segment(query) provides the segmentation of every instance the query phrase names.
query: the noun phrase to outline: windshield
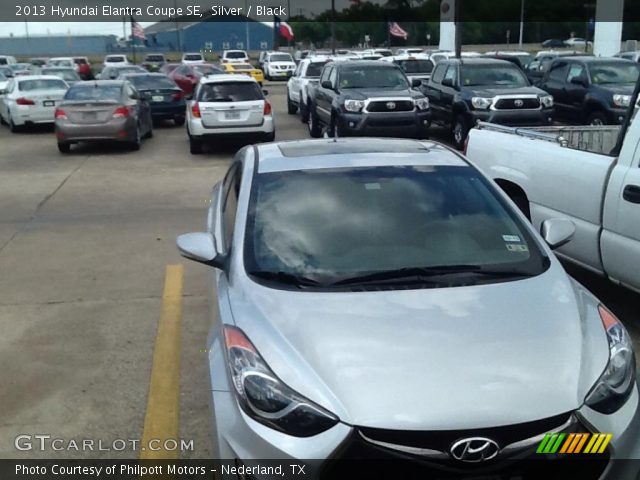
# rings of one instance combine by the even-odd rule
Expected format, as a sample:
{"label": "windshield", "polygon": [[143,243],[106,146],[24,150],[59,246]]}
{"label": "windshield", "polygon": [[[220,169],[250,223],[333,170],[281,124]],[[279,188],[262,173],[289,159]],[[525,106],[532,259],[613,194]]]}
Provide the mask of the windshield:
{"label": "windshield", "polygon": [[203,75],[216,74],[222,74],[226,73],[222,70],[214,67],[210,65],[206,65],[202,64],[204,65],[195,65],[192,67],[195,72]]}
{"label": "windshield", "polygon": [[97,101],[112,100],[119,101],[121,98],[121,91],[122,87],[119,85],[105,85],[101,86],[81,86],[71,87],[67,92],[64,98],[66,100],[78,100]]}
{"label": "windshield", "polygon": [[222,83],[206,83],[201,85],[199,91],[199,101],[204,102],[226,102],[253,101],[263,99],[263,95],[261,90],[256,82],[226,82]]}
{"label": "windshield", "polygon": [[111,63],[116,63],[125,62],[125,58],[122,56],[115,56],[113,57],[107,57],[105,60],[106,62]]}
{"label": "windshield", "polygon": [[59,66],[74,67],[75,63],[71,60],[63,59],[59,59],[61,60],[50,60],[47,64],[47,65],[52,66]]}
{"label": "windshield", "polygon": [[44,69],[40,72],[44,75],[54,75],[59,77],[65,80],[72,81],[81,80],[75,71],[76,70],[66,69]]}
{"label": "windshield", "polygon": [[401,166],[311,170],[264,173],[256,176],[252,189],[244,245],[244,259],[247,272],[269,272],[284,276],[304,277],[327,285],[363,275],[417,268],[453,268],[467,271],[459,274],[465,277],[464,284],[469,284],[470,270],[487,269],[504,272],[524,272],[528,275],[537,275],[546,269],[546,261],[528,231],[498,198],[483,178],[467,167]]}
{"label": "windshield", "polygon": [[629,62],[621,63],[615,63],[594,63],[589,65],[591,80],[593,84],[616,84],[635,83],[638,78],[640,70],[640,65]]}
{"label": "windshield", "polygon": [[50,90],[66,90],[68,87],[66,83],[62,80],[50,79],[35,79],[31,80],[20,81],[18,84],[18,90],[23,91]]}
{"label": "windshield", "polygon": [[154,62],[160,62],[164,61],[164,57],[161,55],[148,55],[145,57],[145,61]]}
{"label": "windshield", "polygon": [[305,75],[307,77],[319,77],[322,70],[322,69],[326,63],[327,62],[313,62],[315,63],[310,63],[307,68]]}
{"label": "windshield", "polygon": [[243,59],[247,57],[246,56],[245,52],[241,51],[229,51],[225,53],[224,57],[227,58],[232,58],[236,59],[239,58]]}
{"label": "windshield", "polygon": [[139,90],[166,89],[173,89],[177,88],[176,84],[166,77],[162,75],[133,75],[126,78]]}
{"label": "windshield", "polygon": [[479,66],[477,65],[463,65],[461,69],[461,81],[463,86],[485,86],[506,87],[515,88],[528,86],[529,84],[524,74],[516,67],[491,64]]}
{"label": "windshield", "polygon": [[342,70],[339,77],[339,85],[341,89],[360,88],[373,88],[406,89],[409,87],[406,78],[399,69],[395,68],[365,67],[367,68],[350,68]]}
{"label": "windshield", "polygon": [[431,73],[433,69],[434,65],[431,60],[399,60],[395,62],[408,74],[423,73]]}
{"label": "windshield", "polygon": [[190,61],[194,61],[203,60],[203,59],[202,55],[198,54],[186,54],[188,55],[184,55],[184,59]]}
{"label": "windshield", "polygon": [[293,62],[293,61],[292,57],[288,54],[274,54],[269,57],[269,61],[272,62]]}

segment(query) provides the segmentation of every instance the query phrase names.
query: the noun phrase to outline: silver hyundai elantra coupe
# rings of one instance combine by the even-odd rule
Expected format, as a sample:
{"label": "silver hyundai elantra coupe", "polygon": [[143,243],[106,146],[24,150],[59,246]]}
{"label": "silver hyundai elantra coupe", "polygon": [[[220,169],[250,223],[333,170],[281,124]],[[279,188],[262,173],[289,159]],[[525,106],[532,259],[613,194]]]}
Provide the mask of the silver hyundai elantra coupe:
{"label": "silver hyundai elantra coupe", "polygon": [[342,459],[393,459],[425,469],[427,479],[449,478],[458,471],[466,475],[510,466],[521,479],[531,465],[548,465],[551,471],[589,447],[589,478],[630,478],[636,462],[619,462],[614,459],[640,458],[637,386],[633,345],[623,325],[599,300],[567,275],[551,250],[571,240],[575,226],[567,219],[546,220],[538,233],[501,190],[460,154],[434,142],[364,138],[293,141],[246,147],[238,152],[224,179],[214,187],[205,232],[182,234],[177,241],[181,255],[211,267],[212,327],[208,340],[215,457],[245,462],[257,459],[313,459],[318,477],[337,478],[327,467]]}

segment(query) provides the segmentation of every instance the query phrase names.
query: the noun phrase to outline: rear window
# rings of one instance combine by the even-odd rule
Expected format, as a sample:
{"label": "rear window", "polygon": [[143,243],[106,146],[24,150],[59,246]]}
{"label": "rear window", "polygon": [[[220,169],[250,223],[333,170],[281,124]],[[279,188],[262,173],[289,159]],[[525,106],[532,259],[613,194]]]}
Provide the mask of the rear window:
{"label": "rear window", "polygon": [[202,60],[204,58],[199,54],[189,54],[184,56],[184,59],[190,61],[198,60]]}
{"label": "rear window", "polygon": [[430,60],[412,60],[400,60],[396,62],[407,74],[426,73],[431,73],[434,67],[434,63]]}
{"label": "rear window", "polygon": [[232,59],[241,58],[246,58],[246,53],[241,51],[231,51],[225,53],[225,58],[234,58]]}
{"label": "rear window", "polygon": [[121,98],[121,85],[106,85],[104,86],[81,86],[71,87],[67,92],[64,98],[66,100],[86,100],[91,101],[114,100],[119,101]]}
{"label": "rear window", "polygon": [[327,62],[313,62],[315,63],[310,63],[307,69],[305,76],[308,77],[319,77],[322,70],[322,69],[326,63]]}
{"label": "rear window", "polygon": [[125,58],[121,56],[115,56],[113,57],[108,57],[104,60],[107,62],[112,63],[120,63],[125,62]]}
{"label": "rear window", "polygon": [[193,68],[196,71],[204,75],[221,74],[226,73],[222,70],[217,68],[210,65],[194,65]]}
{"label": "rear window", "polygon": [[263,99],[263,94],[257,83],[251,82],[226,82],[224,83],[210,83],[201,85],[199,92],[199,101],[206,102],[225,102],[248,101],[259,100]]}
{"label": "rear window", "polygon": [[50,90],[66,90],[68,87],[64,81],[55,79],[34,79],[30,80],[26,80],[18,82],[18,90],[23,91]]}
{"label": "rear window", "polygon": [[254,68],[252,65],[248,64],[234,64],[233,67],[234,70],[242,71],[246,71],[253,70]]}
{"label": "rear window", "polygon": [[164,61],[164,57],[161,55],[149,55],[144,59],[147,61],[155,62],[159,62]]}
{"label": "rear window", "polygon": [[74,58],[74,63],[79,65],[88,63],[87,62],[86,59],[80,58]]}
{"label": "rear window", "polygon": [[168,78],[163,76],[141,75],[134,75],[126,78],[139,90],[160,89],[167,89],[176,88],[176,84]]}
{"label": "rear window", "polygon": [[59,77],[64,80],[72,81],[79,80],[79,78],[75,71],[70,69],[44,69],[40,72],[44,75],[54,75]]}

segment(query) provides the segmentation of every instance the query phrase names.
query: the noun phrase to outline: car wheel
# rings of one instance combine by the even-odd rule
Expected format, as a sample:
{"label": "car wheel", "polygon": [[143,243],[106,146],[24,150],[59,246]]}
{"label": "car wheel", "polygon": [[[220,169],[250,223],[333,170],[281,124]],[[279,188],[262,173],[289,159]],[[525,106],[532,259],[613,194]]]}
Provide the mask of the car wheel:
{"label": "car wheel", "polygon": [[320,138],[322,135],[322,131],[317,115],[314,111],[312,104],[309,108],[310,112],[309,113],[309,118],[308,125],[310,136],[314,138]]}
{"label": "car wheel", "polygon": [[141,126],[137,125],[134,139],[131,143],[130,146],[131,150],[136,151],[140,149],[141,143],[141,136],[140,127]]}
{"label": "car wheel", "polygon": [[193,138],[194,137],[189,137],[189,141],[190,153],[194,155],[203,153],[202,152],[202,145],[201,141],[198,140]]}
{"label": "car wheel", "polygon": [[455,118],[452,129],[454,144],[458,150],[462,150],[469,131],[468,123],[462,114],[458,114]]}
{"label": "car wheel", "polygon": [[176,116],[174,119],[174,124],[177,126],[183,126],[185,123],[185,116]]}
{"label": "car wheel", "polygon": [[148,139],[153,138],[153,134],[154,136],[152,125],[151,127],[150,125],[149,130],[145,136],[143,137],[146,139]]}
{"label": "car wheel", "polygon": [[66,154],[70,152],[71,148],[71,145],[68,143],[58,142],[57,144],[59,152],[62,153]]}
{"label": "car wheel", "polygon": [[588,125],[595,126],[602,126],[607,124],[606,116],[602,112],[596,111],[597,112],[593,112],[588,116],[587,123]]}
{"label": "car wheel", "polygon": [[301,99],[300,108],[301,119],[302,123],[307,123],[309,119],[309,109],[307,105]]}
{"label": "car wheel", "polygon": [[12,133],[15,133],[20,131],[20,127],[16,125],[13,121],[13,120],[10,115],[9,117],[8,124],[9,124],[9,128]]}
{"label": "car wheel", "polygon": [[296,105],[291,101],[290,96],[289,89],[287,89],[287,110],[288,114],[292,115],[296,113],[298,109]]}
{"label": "car wheel", "polygon": [[274,131],[264,135],[264,137],[263,141],[266,142],[273,142],[275,139],[275,131]]}

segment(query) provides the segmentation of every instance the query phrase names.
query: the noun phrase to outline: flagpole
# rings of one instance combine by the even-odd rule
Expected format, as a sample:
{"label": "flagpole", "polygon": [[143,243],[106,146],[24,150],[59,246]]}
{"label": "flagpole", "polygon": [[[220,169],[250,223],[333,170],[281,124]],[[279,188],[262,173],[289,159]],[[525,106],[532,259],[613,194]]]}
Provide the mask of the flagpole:
{"label": "flagpole", "polygon": [[135,49],[134,47],[135,37],[133,33],[134,21],[132,15],[130,19],[131,37],[131,46],[133,61],[134,66],[136,63],[136,58]]}

